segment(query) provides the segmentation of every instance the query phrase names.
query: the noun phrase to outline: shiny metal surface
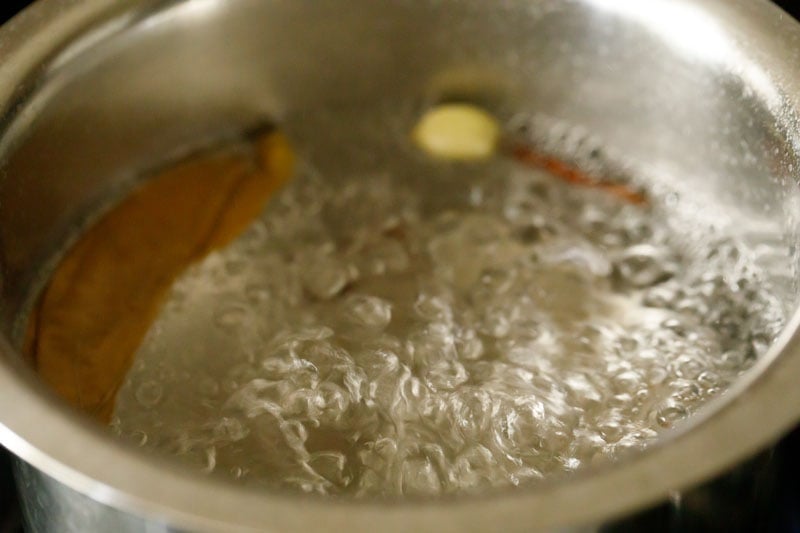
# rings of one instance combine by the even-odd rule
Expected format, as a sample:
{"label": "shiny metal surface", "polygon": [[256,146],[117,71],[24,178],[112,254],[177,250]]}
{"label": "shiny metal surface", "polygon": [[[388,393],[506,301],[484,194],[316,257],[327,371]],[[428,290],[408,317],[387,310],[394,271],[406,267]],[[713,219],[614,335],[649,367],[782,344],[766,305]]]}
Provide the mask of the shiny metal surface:
{"label": "shiny metal surface", "polygon": [[153,521],[147,521],[109,506],[100,504],[44,475],[33,467],[21,461],[17,461],[15,467],[15,475],[19,489],[26,496],[22,501],[23,513],[27,530],[38,533],[87,532],[94,531],[100,532],[111,531],[122,533],[178,533],[178,531],[164,524]]}
{"label": "shiny metal surface", "polygon": [[[664,499],[670,492],[698,484],[765,447],[800,418],[800,314],[767,356],[730,391],[650,450],[619,465],[540,487],[443,501],[393,503],[329,501],[250,491],[193,475],[130,450],[50,396],[15,350],[13,324],[45,262],[90,212],[144,169],[190,146],[268,118],[281,122],[321,166],[336,176],[356,165],[381,165],[380,150],[369,157],[357,147],[379,135],[369,124],[370,110],[392,106],[412,109],[432,97],[450,93],[486,100],[502,115],[524,108],[583,126],[629,158],[629,163],[655,186],[665,181],[683,191],[687,206],[716,224],[747,225],[768,238],[784,237],[788,256],[795,248],[800,208],[797,117],[800,110],[800,27],[765,0],[459,0],[376,2],[369,0],[181,0],[42,0],[0,31],[0,106],[3,118],[0,142],[0,254],[3,268],[0,316],[8,341],[0,341],[0,441],[28,464],[19,467],[28,516],[35,531],[212,531],[425,530],[448,531],[563,529],[601,522]],[[796,307],[796,284],[786,279],[786,306]]]}

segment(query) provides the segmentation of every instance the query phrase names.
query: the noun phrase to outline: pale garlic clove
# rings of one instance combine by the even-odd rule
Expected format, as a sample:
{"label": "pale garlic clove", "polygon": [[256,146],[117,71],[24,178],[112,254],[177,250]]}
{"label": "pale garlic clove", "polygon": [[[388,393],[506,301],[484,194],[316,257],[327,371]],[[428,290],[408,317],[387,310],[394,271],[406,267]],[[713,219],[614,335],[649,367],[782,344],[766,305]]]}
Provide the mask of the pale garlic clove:
{"label": "pale garlic clove", "polygon": [[426,112],[413,130],[412,137],[417,146],[432,156],[443,159],[460,160],[476,160],[489,158],[494,155],[500,136],[500,128],[496,119],[488,112],[476,106],[462,103],[451,103],[435,106]]}

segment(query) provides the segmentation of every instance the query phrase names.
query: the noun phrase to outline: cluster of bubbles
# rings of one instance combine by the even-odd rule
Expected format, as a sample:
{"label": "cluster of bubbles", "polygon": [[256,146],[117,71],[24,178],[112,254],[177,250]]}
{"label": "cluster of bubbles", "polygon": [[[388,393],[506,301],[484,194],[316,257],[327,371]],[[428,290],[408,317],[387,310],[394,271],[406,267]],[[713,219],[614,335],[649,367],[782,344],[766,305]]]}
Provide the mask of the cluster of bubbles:
{"label": "cluster of bubbles", "polygon": [[673,229],[663,208],[627,205],[599,191],[573,189],[538,171],[504,168],[488,179],[469,182],[443,207],[431,208],[424,191],[391,176],[359,176],[330,183],[307,171],[276,198],[260,220],[238,242],[193,267],[176,285],[169,302],[151,331],[119,397],[113,430],[139,445],[247,484],[332,495],[380,496],[453,494],[521,484],[561,475],[642,449],[735,380],[767,347],[782,326],[783,314],[740,242],[729,236],[710,233],[691,245]]}

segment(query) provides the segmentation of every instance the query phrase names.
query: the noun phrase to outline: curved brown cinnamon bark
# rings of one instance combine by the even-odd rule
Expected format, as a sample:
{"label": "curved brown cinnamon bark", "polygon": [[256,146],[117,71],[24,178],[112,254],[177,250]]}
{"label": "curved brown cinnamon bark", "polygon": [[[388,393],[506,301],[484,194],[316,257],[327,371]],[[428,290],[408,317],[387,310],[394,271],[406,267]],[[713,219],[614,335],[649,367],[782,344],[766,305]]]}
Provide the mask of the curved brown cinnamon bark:
{"label": "curved brown cinnamon bark", "polygon": [[116,394],[145,335],[161,308],[173,282],[189,265],[230,242],[246,229],[276,190],[292,176],[293,156],[284,137],[274,133],[265,135],[255,141],[255,153],[239,150],[219,150],[190,158],[154,176],[91,227],[67,253],[53,274],[29,322],[26,349],[42,379],[69,403],[105,424],[109,421],[113,411]]}
{"label": "curved brown cinnamon bark", "polygon": [[544,170],[568,183],[579,186],[603,190],[631,204],[642,205],[647,203],[647,198],[640,192],[626,185],[591,176],[577,168],[555,158],[539,153],[532,148],[522,144],[512,144],[507,149],[510,156],[514,159],[526,165]]}

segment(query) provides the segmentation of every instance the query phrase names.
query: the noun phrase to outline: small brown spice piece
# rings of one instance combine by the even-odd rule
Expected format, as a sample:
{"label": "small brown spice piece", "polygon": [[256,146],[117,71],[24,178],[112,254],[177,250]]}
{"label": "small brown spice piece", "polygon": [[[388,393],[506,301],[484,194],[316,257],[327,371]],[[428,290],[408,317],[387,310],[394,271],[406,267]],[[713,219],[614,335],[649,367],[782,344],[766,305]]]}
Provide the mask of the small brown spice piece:
{"label": "small brown spice piece", "polygon": [[507,149],[510,156],[517,161],[528,166],[541,169],[562,180],[573,185],[590,188],[595,188],[606,192],[628,203],[636,205],[643,205],[647,203],[647,199],[644,194],[627,185],[590,176],[577,168],[555,158],[537,152],[531,147],[521,144],[515,144]]}

